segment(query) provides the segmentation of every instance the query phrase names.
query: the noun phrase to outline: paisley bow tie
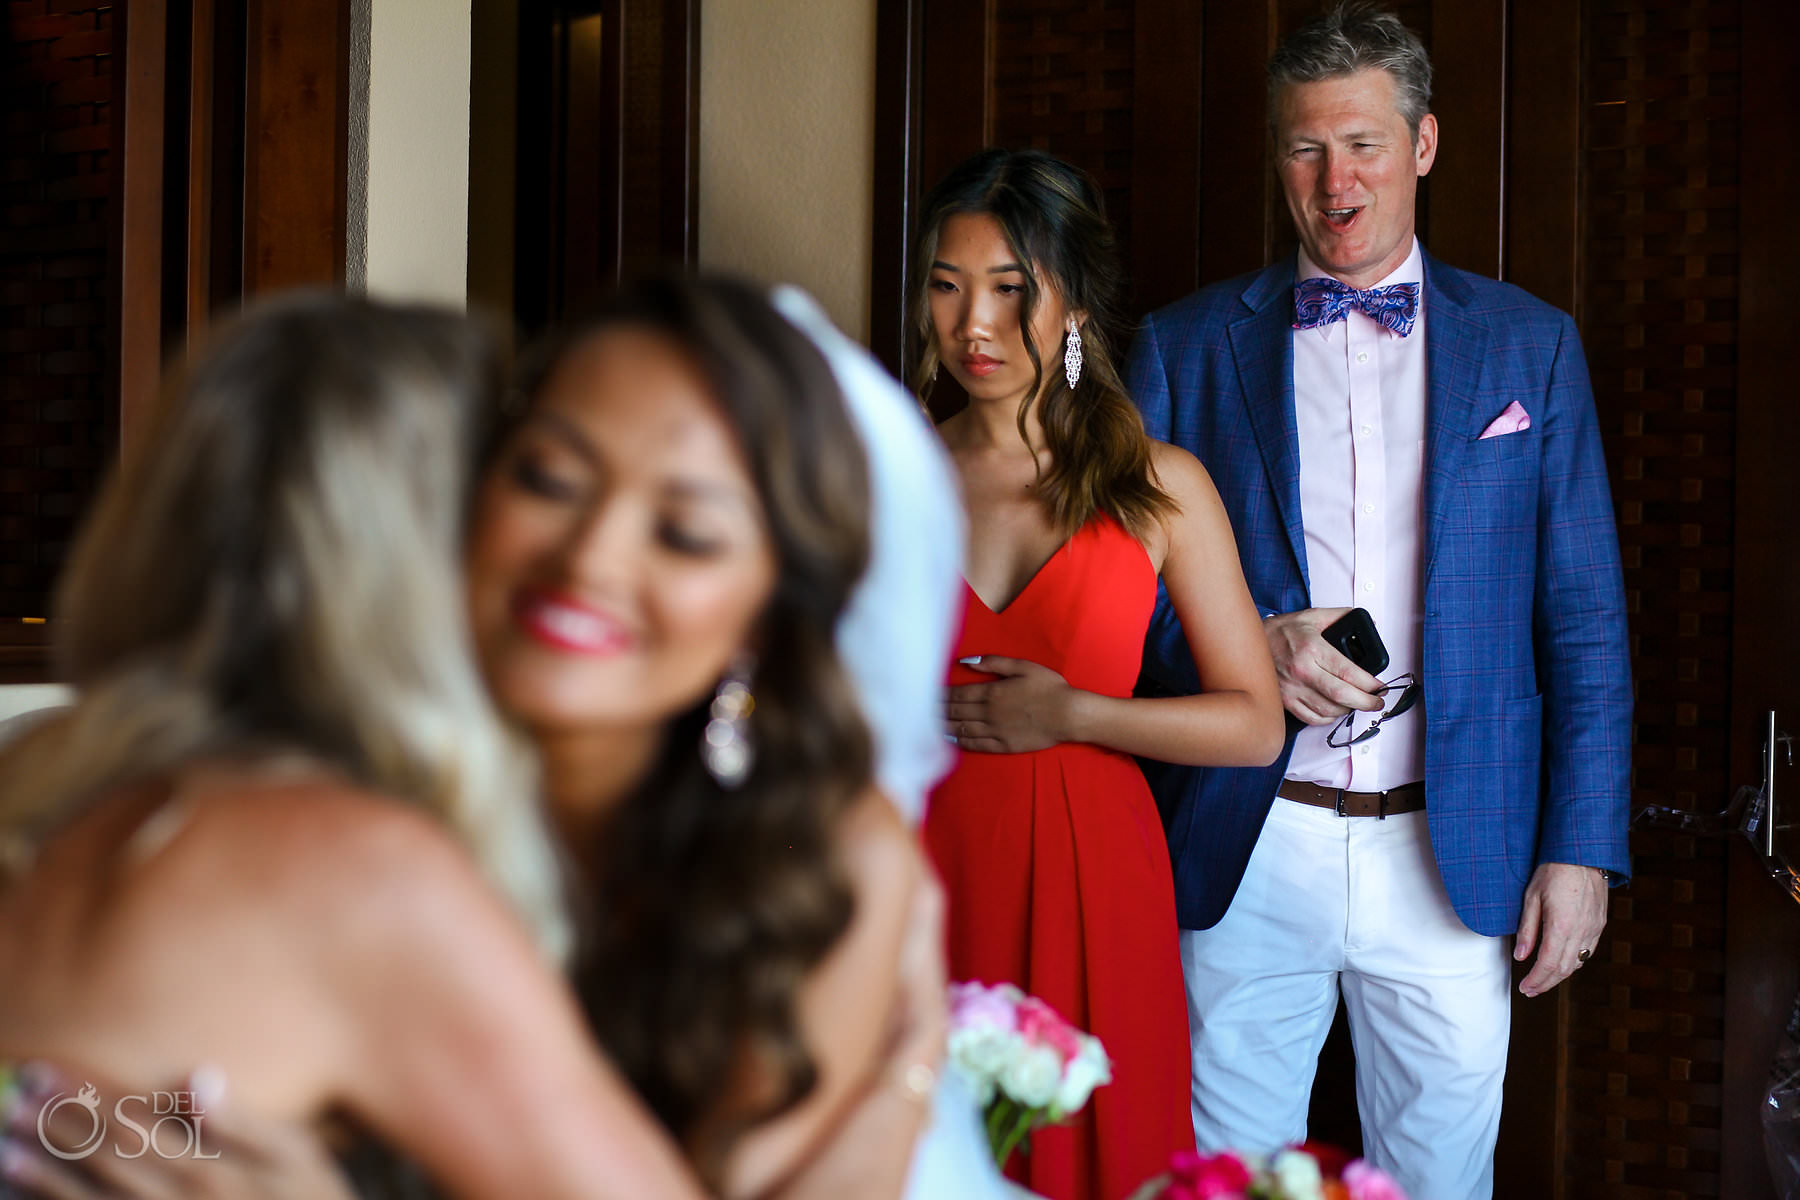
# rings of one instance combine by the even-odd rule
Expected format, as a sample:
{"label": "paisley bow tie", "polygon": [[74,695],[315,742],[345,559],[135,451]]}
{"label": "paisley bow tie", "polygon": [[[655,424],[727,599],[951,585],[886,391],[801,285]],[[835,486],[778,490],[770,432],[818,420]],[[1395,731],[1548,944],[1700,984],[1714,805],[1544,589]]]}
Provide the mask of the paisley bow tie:
{"label": "paisley bow tie", "polygon": [[1411,334],[1416,319],[1419,283],[1402,283],[1360,291],[1331,278],[1316,277],[1301,281],[1294,288],[1295,317],[1294,329],[1310,329],[1344,319],[1352,306],[1401,337]]}

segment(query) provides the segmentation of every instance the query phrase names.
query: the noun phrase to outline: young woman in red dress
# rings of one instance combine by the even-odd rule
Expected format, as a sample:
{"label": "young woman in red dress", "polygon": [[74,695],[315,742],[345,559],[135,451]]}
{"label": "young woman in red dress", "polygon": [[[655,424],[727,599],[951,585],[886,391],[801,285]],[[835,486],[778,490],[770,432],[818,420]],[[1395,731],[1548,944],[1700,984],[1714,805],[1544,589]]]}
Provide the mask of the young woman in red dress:
{"label": "young woman in red dress", "polygon": [[[1278,755],[1284,734],[1276,680],[1223,509],[1207,473],[1188,452],[1149,439],[1115,369],[1110,349],[1121,275],[1099,192],[1088,175],[1043,152],[987,150],[954,169],[928,198],[919,241],[916,389],[926,399],[942,369],[968,393],[969,404],[937,427],[960,473],[970,525],[965,622],[946,706],[949,733],[965,753],[928,808],[927,841],[948,893],[951,977],[1016,983],[1104,1041],[1115,1076],[1074,1123],[1039,1132],[1012,1168],[1018,1181],[1053,1200],[1119,1200],[1166,1167],[1171,1151],[1193,1145],[1188,1106],[1188,1037],[1169,861],[1157,812],[1133,755],[1189,764],[1262,765]],[[1132,692],[1160,579],[1182,621],[1205,690],[1196,696],[1133,698]]]}

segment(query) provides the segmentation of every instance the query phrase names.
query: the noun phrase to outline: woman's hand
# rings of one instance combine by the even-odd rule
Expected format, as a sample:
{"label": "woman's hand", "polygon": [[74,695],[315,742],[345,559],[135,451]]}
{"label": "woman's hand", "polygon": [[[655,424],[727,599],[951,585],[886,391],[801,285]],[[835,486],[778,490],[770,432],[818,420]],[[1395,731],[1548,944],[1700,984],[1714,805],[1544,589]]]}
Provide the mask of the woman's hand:
{"label": "woman's hand", "polygon": [[988,654],[959,660],[963,665],[1000,677],[992,682],[949,687],[945,709],[948,733],[962,750],[991,753],[1024,753],[1079,739],[1071,735],[1071,715],[1080,692],[1049,668],[1027,660]]}

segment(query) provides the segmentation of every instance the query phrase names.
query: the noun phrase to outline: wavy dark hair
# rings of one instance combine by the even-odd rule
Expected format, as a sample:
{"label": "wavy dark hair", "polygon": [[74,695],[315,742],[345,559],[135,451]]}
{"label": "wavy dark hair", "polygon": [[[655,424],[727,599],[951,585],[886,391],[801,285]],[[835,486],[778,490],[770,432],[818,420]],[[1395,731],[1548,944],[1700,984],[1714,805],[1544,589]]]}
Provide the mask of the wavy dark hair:
{"label": "wavy dark hair", "polygon": [[[597,870],[578,906],[587,917],[576,979],[599,1039],[657,1115],[688,1148],[702,1174],[713,1181],[735,1136],[801,1101],[816,1083],[816,1065],[797,1028],[796,999],[803,982],[845,931],[852,916],[852,894],[834,859],[834,835],[841,816],[872,783],[871,741],[833,643],[834,628],[868,559],[868,469],[835,378],[816,346],[778,313],[761,292],[733,279],[654,279],[633,287],[564,331],[529,361],[521,379],[524,402],[488,436],[492,451],[570,350],[609,328],[652,330],[679,345],[700,366],[744,453],[764,511],[778,566],[778,582],[757,624],[759,664],[753,683],[756,766],[742,786],[726,791],[702,768],[697,751],[712,695],[702,696],[670,725],[660,762],[608,819],[597,846],[575,848]],[[747,1052],[777,1081],[756,1111],[724,1127],[716,1118],[717,1100]]]}
{"label": "wavy dark hair", "polygon": [[[1025,350],[1034,368],[1034,382],[1019,406],[1017,424],[1024,438],[1032,405],[1037,404],[1051,463],[1039,472],[1039,492],[1053,520],[1066,533],[1074,533],[1097,511],[1108,513],[1141,540],[1153,523],[1177,510],[1176,502],[1155,483],[1150,464],[1150,443],[1139,414],[1120,381],[1112,347],[1119,327],[1123,273],[1101,191],[1087,173],[1043,151],[989,148],[955,166],[926,198],[917,243],[910,304],[914,346],[913,386],[922,403],[927,402],[941,356],[930,314],[928,284],[942,229],[948,218],[965,213],[993,216],[1027,277],[1020,317]],[[1087,312],[1082,331],[1083,366],[1079,394],[1069,388],[1060,368],[1044,371],[1043,353],[1033,340],[1030,323],[1047,287],[1059,295],[1070,312]],[[1062,341],[1053,350],[1060,363]]]}

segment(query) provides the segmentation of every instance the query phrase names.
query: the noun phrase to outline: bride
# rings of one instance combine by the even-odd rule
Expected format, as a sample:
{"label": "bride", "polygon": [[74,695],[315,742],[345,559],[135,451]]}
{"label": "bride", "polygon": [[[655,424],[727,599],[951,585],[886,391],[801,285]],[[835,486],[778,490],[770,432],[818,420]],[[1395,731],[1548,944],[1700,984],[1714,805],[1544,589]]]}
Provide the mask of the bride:
{"label": "bride", "polygon": [[[465,569],[473,632],[486,679],[501,709],[533,738],[544,758],[552,815],[584,886],[576,909],[587,916],[575,973],[600,1040],[716,1192],[765,1195],[854,1121],[887,1103],[903,1129],[907,1107],[929,1093],[932,1122],[910,1170],[910,1196],[1003,1196],[966,1092],[925,1070],[892,1071],[883,1048],[901,971],[898,943],[919,863],[914,838],[894,817],[889,800],[913,820],[949,755],[937,727],[938,690],[955,625],[962,528],[943,455],[908,396],[796,291],[767,302],[747,290],[716,282],[643,288],[560,340],[518,409],[493,432],[489,468],[473,506]],[[870,763],[859,723],[830,705],[839,654],[874,737]],[[867,454],[865,483],[843,441],[853,428]],[[829,628],[848,597],[833,655],[810,631]],[[830,371],[822,389],[806,372],[809,354]],[[752,695],[756,717],[742,722],[733,706]],[[180,1171],[184,1164],[139,1162],[144,1170]]]}

